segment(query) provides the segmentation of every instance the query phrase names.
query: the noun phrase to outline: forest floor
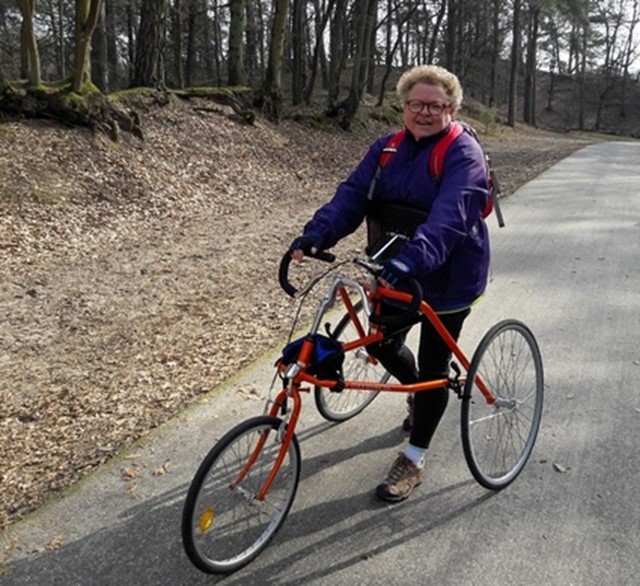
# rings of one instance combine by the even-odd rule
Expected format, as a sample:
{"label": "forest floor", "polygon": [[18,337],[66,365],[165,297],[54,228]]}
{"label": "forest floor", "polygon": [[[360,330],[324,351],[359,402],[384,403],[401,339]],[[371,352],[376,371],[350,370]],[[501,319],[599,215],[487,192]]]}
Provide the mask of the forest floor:
{"label": "forest floor", "polygon": [[[149,105],[141,110],[145,141],[125,135],[119,143],[83,130],[73,130],[40,121],[0,123],[0,438],[0,528],[10,525],[66,488],[249,363],[266,350],[282,344],[288,332],[293,305],[277,285],[277,265],[287,245],[362,156],[373,138],[389,131],[389,127],[368,118],[347,132],[287,120],[277,127],[258,119],[253,126],[239,123],[227,108],[173,99],[164,107]],[[523,127],[499,128],[481,138],[493,157],[505,196],[568,154],[596,140],[592,137],[552,133]],[[341,250],[358,250],[361,241],[356,234],[345,241]]]}

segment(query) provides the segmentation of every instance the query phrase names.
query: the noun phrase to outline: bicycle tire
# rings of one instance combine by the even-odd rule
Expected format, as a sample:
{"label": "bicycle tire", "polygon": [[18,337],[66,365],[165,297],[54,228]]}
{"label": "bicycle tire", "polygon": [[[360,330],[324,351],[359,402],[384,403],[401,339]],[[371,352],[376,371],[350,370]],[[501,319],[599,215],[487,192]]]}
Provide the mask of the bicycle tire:
{"label": "bicycle tire", "polygon": [[[378,395],[380,391],[373,391],[353,389],[346,389],[340,392],[333,392],[323,387],[314,387],[314,397],[317,409],[324,418],[333,422],[342,422],[352,418],[363,411]],[[386,382],[391,376],[379,362],[374,362],[367,353],[365,348],[359,348],[346,353],[343,365],[344,380],[363,380],[373,382]],[[358,334],[349,314],[347,313],[341,318],[332,335],[339,341],[355,340]],[[353,305],[355,310],[360,315],[361,321],[366,330],[367,323],[363,308],[362,300]]]}
{"label": "bicycle tire", "polygon": [[[527,326],[516,320],[508,319],[496,324],[485,334],[474,353],[465,384],[461,412],[461,432],[464,455],[473,477],[484,487],[494,490],[501,490],[515,480],[524,467],[533,449],[539,429],[543,404],[543,368],[541,355],[536,339]],[[500,400],[493,405],[489,405],[475,383],[477,373]]]}
{"label": "bicycle tire", "polygon": [[[262,552],[283,524],[293,502],[299,481],[301,462],[299,443],[294,434],[282,465],[264,501],[259,503],[254,498],[272,468],[280,449],[279,432],[283,422],[278,417],[260,416],[248,420],[234,427],[219,440],[202,461],[190,486],[184,505],[182,519],[182,537],[185,550],[192,563],[203,572],[215,574],[227,574],[242,568]],[[269,433],[265,445],[239,486],[233,488],[239,472],[247,463],[257,443],[263,433]]]}

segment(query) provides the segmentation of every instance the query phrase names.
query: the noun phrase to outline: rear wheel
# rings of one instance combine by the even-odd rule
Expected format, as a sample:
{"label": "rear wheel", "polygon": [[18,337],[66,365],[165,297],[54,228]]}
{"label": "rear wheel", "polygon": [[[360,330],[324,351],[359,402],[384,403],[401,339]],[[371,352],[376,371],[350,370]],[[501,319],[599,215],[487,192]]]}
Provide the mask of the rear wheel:
{"label": "rear wheel", "polygon": [[[256,496],[272,469],[281,447],[281,434],[284,430],[282,420],[276,417],[262,416],[247,420],[229,431],[212,449],[202,462],[190,486],[183,510],[182,534],[185,550],[193,564],[206,573],[230,573],[246,565],[263,550],[284,522],[293,501],[299,480],[301,462],[299,444],[294,434],[277,475],[264,499],[259,501]],[[253,455],[255,459],[242,479],[237,482],[242,471]],[[256,451],[261,442],[262,448]]]}
{"label": "rear wheel", "polygon": [[[346,389],[340,392],[333,392],[326,388],[315,387],[315,400],[318,410],[325,419],[335,422],[341,422],[351,418],[363,411],[378,395],[378,391],[373,391],[353,389]],[[345,380],[357,380],[371,382],[385,382],[389,379],[390,375],[378,361],[368,354],[366,348],[362,347],[345,353],[343,368]],[[341,342],[354,341],[360,337],[359,331],[348,313],[343,316],[333,332],[333,336]],[[366,335],[369,325],[366,313],[363,308],[362,300],[354,305],[360,323]]]}
{"label": "rear wheel", "polygon": [[[530,330],[521,322],[514,320],[506,320],[497,324],[486,333],[474,354],[465,385],[462,404],[462,442],[466,460],[475,479],[486,488],[497,490],[504,488],[516,478],[525,465],[533,449],[541,419],[543,400],[543,369],[541,355],[536,341]],[[493,404],[489,404],[475,383],[478,375],[497,399]]]}

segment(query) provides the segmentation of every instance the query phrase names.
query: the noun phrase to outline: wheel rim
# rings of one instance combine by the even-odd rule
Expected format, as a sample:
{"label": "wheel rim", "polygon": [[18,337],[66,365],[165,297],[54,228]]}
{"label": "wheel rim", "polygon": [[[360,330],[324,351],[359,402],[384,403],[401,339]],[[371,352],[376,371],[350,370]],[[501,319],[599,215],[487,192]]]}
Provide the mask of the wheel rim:
{"label": "wheel rim", "polygon": [[[191,533],[194,547],[199,557],[217,572],[230,571],[247,563],[262,550],[283,522],[294,497],[299,469],[299,455],[296,444],[292,442],[281,468],[264,501],[259,503],[254,498],[270,471],[277,456],[280,444],[275,441],[276,435],[273,424],[265,423],[254,427],[234,439],[217,457],[205,476],[196,499],[192,516]],[[242,468],[248,460],[261,436],[264,432],[270,432],[263,451],[239,486],[231,488]]]}
{"label": "wheel rim", "polygon": [[503,486],[511,482],[524,466],[533,448],[540,420],[542,403],[542,366],[538,349],[532,336],[526,329],[516,326],[510,326],[497,332],[484,349],[474,371],[479,375],[498,398],[494,405],[488,405],[475,384],[471,384],[471,392],[468,400],[467,429],[470,456],[479,473],[494,485]]}
{"label": "wheel rim", "polygon": [[[363,347],[346,354],[343,366],[344,379],[349,380],[358,380],[370,382],[385,382],[389,379],[389,375],[381,364],[370,357]],[[337,415],[347,416],[361,410],[377,396],[378,392],[352,389],[336,393],[324,388],[320,391],[326,410]]]}

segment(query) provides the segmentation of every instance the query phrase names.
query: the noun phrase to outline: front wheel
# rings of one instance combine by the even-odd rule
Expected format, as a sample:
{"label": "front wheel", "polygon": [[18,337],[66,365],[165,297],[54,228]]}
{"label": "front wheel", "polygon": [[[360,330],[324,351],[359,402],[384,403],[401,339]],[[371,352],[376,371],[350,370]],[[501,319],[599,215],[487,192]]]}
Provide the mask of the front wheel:
{"label": "front wheel", "polygon": [[294,434],[277,475],[264,499],[258,501],[256,496],[272,469],[282,446],[281,437],[284,431],[283,421],[276,417],[260,416],[248,420],[235,427],[219,440],[202,462],[190,486],[183,510],[182,525],[182,537],[186,553],[195,566],[206,573],[230,573],[246,565],[264,549],[283,523],[293,502],[299,480],[301,462],[299,444]]}
{"label": "front wheel", "polygon": [[[334,392],[322,387],[316,387],[314,394],[317,409],[324,418],[333,422],[340,422],[348,420],[363,411],[378,395],[378,391],[373,391],[353,389],[345,389],[340,392]],[[346,352],[343,366],[344,380],[357,380],[369,382],[387,382],[391,376],[378,361],[368,354],[364,347]],[[343,316],[331,335],[340,342],[353,341],[361,337],[359,325],[366,336],[369,325],[362,301],[358,301],[354,306],[360,324],[355,324],[348,313]]]}
{"label": "front wheel", "polygon": [[[464,389],[461,414],[463,451],[468,465],[475,479],[486,488],[498,491],[513,482],[525,465],[533,449],[541,419],[543,400],[543,369],[541,355],[536,341],[530,330],[521,322],[514,320],[505,320],[492,327],[482,339],[472,359]],[[497,400],[490,405],[476,384],[478,375]]]}

